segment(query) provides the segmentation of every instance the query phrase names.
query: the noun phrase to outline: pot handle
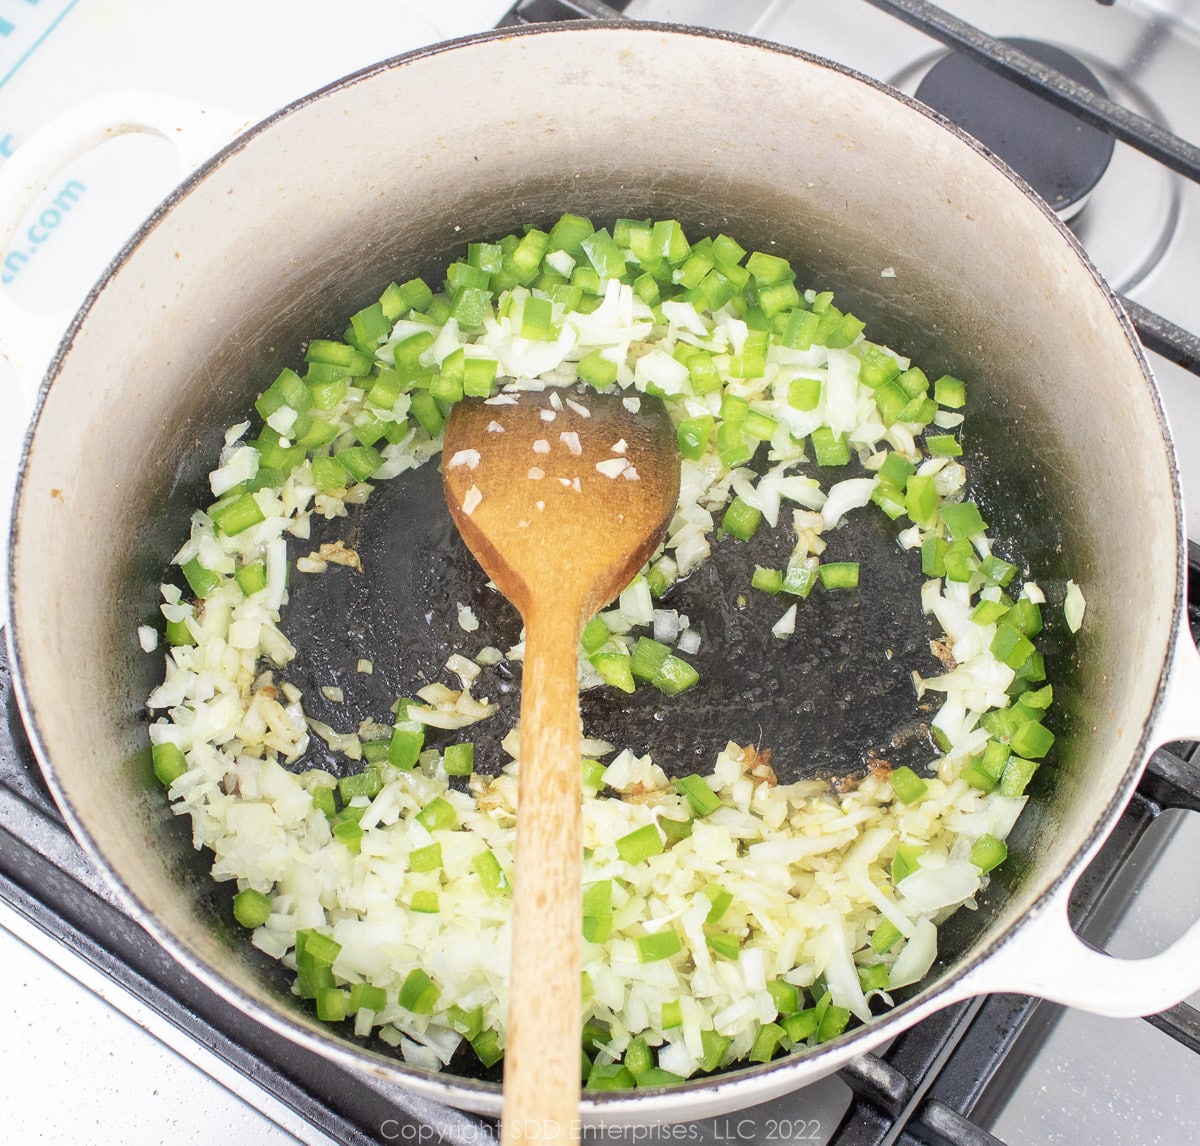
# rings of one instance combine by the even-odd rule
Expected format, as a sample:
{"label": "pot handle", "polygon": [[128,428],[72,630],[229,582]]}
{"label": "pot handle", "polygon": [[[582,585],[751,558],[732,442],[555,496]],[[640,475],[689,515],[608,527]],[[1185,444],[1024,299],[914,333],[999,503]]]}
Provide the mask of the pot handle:
{"label": "pot handle", "polygon": [[[1157,1014],[1200,990],[1200,920],[1165,949],[1149,957],[1125,958],[1108,955],[1081,940],[1069,922],[1068,910],[1073,884],[1062,885],[1023,925],[1019,934],[962,980],[963,994],[1007,992],[1030,995],[1116,1019]],[[1154,744],[1165,744],[1175,740],[1200,740],[1200,658],[1184,617],[1154,730]]]}
{"label": "pot handle", "polygon": [[[0,261],[7,257],[17,229],[29,208],[63,168],[104,142],[128,133],[155,134],[175,146],[184,175],[191,172],[248,126],[240,117],[177,96],[136,89],[121,89],[92,95],[67,109],[18,146],[0,168]],[[8,291],[0,288],[0,352],[12,365],[27,409],[31,408],[38,388],[72,316],[68,313],[50,313],[29,309],[14,301]]]}
{"label": "pot handle", "polygon": [[1158,954],[1139,958],[1120,958],[1093,948],[1078,937],[1068,920],[1067,907],[1070,896],[1070,885],[1045,904],[1016,937],[962,981],[960,995],[1007,993],[1028,995],[1103,1016],[1115,1018],[1143,1017],[1165,1011],[1200,989],[1200,921],[1195,923],[1178,939]]}

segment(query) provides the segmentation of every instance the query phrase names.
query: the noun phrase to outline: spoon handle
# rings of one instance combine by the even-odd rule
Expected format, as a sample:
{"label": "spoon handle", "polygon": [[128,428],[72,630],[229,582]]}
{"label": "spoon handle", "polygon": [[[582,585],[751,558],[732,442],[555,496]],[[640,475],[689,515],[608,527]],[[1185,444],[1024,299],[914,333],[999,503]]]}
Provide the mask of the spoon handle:
{"label": "spoon handle", "polygon": [[577,675],[577,648],[581,628],[580,611],[564,598],[532,604],[527,615],[521,705],[517,840],[515,862],[509,1024],[506,1042],[501,1137],[509,1145],[523,1140],[562,1141],[578,1139],[581,1065],[581,921],[582,863],[580,722]]}

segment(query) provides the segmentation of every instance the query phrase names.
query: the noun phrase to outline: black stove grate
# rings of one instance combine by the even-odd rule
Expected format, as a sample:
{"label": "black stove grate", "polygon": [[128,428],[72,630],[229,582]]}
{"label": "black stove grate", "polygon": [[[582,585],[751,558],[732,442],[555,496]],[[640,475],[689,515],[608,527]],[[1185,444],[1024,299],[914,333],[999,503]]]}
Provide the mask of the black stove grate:
{"label": "black stove grate", "polygon": [[[1200,148],[1147,118],[1120,105],[1000,39],[989,36],[976,27],[957,18],[925,0],[865,0],[869,4],[892,15],[955,50],[960,51],[1042,97],[1192,181],[1200,183]],[[1121,298],[1145,347],[1200,375],[1200,337],[1127,298]],[[1113,0],[1098,0],[1105,5]]]}
{"label": "black stove grate", "polygon": [[[342,1070],[247,1021],[173,963],[113,902],[100,876],[71,836],[42,782],[16,709],[6,653],[0,643],[0,899],[266,1089],[334,1140],[355,1145],[381,1140],[432,1140],[421,1133],[435,1127],[438,1141],[475,1143],[485,1139],[489,1127],[474,1118]],[[854,1096],[831,1141],[836,1146],[882,1146],[886,1143],[973,1146],[999,1142],[987,1130],[1061,1009],[1033,998],[1002,995],[955,1005],[911,1028],[880,1054],[866,1055],[840,1073]],[[877,7],[984,62],[1193,180],[1200,181],[1200,149],[1098,96],[923,0],[866,0]],[[1200,779],[1186,761],[1192,745],[1157,752],[1123,818],[1076,889],[1072,915],[1080,934],[1100,947],[1136,889],[1128,858],[1160,815],[1169,808],[1200,811]],[[1124,300],[1145,346],[1200,375],[1200,337],[1129,300]],[[520,0],[500,22],[501,26],[568,19],[619,18],[630,0]],[[1200,1012],[1186,1003],[1145,1020],[1200,1054]],[[1193,636],[1200,635],[1200,551],[1193,548],[1187,594]]]}
{"label": "black stove grate", "polygon": [[1003,40],[996,39],[925,0],[865,0],[875,6],[996,71],[1072,113],[1081,120],[1104,131],[1192,180],[1200,180],[1200,149],[1138,113],[1124,107]]}

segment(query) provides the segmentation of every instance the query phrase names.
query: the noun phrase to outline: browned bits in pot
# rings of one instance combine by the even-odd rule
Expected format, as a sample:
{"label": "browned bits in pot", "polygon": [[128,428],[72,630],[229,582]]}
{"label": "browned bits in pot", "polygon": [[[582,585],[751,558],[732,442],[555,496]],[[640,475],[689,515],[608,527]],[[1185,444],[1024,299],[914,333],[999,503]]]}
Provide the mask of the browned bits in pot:
{"label": "browned bits in pot", "polygon": [[340,540],[322,544],[319,549],[297,560],[296,566],[299,571],[309,573],[321,573],[331,564],[352,568],[359,572],[363,570],[361,559],[357,551],[346,546],[344,541]]}
{"label": "browned bits in pot", "polygon": [[932,654],[941,662],[947,671],[951,671],[958,666],[952,652],[952,644],[949,638],[944,637],[929,641]]}
{"label": "browned bits in pot", "polygon": [[641,781],[621,793],[622,799],[631,803],[652,804],[661,802],[664,795],[664,789],[649,786]]}
{"label": "browned bits in pot", "polygon": [[872,756],[866,762],[866,773],[862,777],[846,776],[833,779],[830,784],[838,794],[845,795],[856,790],[862,782],[869,778],[879,782],[887,781],[894,766],[890,762],[881,758]]}
{"label": "browned bits in pot", "polygon": [[894,766],[889,762],[880,758],[872,758],[867,761],[868,767],[868,774],[879,781],[887,781]]}
{"label": "browned bits in pot", "polygon": [[778,782],[772,763],[772,750],[749,746],[744,749],[744,757],[746,765],[749,771],[755,778],[764,782],[769,786],[775,786]]}

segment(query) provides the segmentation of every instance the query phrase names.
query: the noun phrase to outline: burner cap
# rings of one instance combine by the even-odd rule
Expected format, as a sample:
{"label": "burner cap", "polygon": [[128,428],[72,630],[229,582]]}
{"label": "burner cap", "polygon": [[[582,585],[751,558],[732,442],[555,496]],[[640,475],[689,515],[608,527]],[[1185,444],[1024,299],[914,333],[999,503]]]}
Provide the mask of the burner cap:
{"label": "burner cap", "polygon": [[[916,96],[967,131],[1021,174],[1060,216],[1079,206],[1103,175],[1114,150],[1113,138],[964,54],[954,52],[943,57],[930,70],[917,88]],[[1099,80],[1081,61],[1063,50],[1038,41],[1013,38],[1004,41],[1098,93],[1106,94]]]}

